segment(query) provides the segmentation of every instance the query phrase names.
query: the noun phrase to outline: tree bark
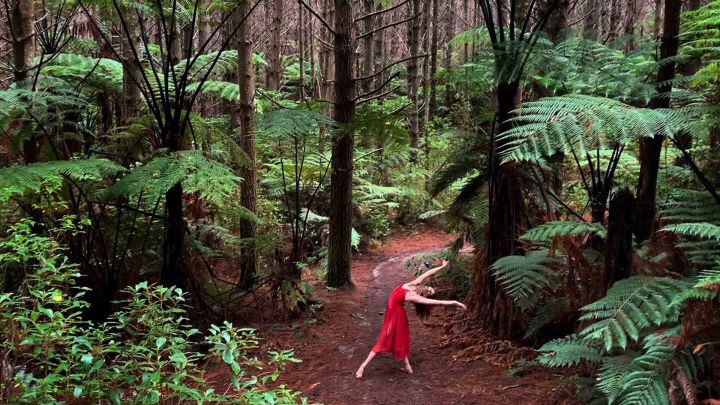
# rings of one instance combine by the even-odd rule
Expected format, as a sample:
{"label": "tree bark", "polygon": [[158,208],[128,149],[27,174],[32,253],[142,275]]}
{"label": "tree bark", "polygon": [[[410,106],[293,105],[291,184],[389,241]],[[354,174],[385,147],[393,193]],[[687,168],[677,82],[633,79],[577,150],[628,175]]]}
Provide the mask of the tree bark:
{"label": "tree bark", "polygon": [[429,77],[430,83],[429,82],[431,95],[430,94],[429,112],[430,116],[435,114],[437,107],[437,97],[436,80],[438,65],[438,38],[439,20],[438,16],[439,10],[439,0],[430,0],[432,4],[432,26],[431,33],[430,56],[430,73]]}
{"label": "tree bark", "polygon": [[[520,221],[524,208],[522,192],[518,180],[521,176],[518,167],[514,164],[501,165],[496,153],[506,145],[493,141],[491,147],[494,155],[491,169],[489,218],[484,263],[477,263],[473,279],[473,290],[471,308],[487,329],[502,340],[522,337],[522,326],[517,324],[521,314],[511,299],[497,283],[489,267],[498,259],[516,253]],[[497,104],[498,134],[508,129],[511,125],[507,121],[520,102],[520,86],[518,81],[507,83],[498,83],[496,90]]]}
{"label": "tree bark", "polygon": [[598,38],[599,24],[600,7],[596,0],[587,0],[584,8],[583,13],[586,15],[583,27],[583,37],[586,39],[596,40]]}
{"label": "tree bark", "polygon": [[334,0],[335,10],[335,33],[334,37],[335,77],[334,87],[335,105],[333,117],[339,126],[333,140],[331,162],[330,218],[327,285],[333,287],[351,285],[351,261],[352,195],[354,132],[351,125],[355,107],[355,84],[353,78],[354,52],[352,5],[352,0]]}
{"label": "tree bark", "polygon": [[[420,126],[420,113],[418,89],[419,87],[418,60],[420,45],[420,29],[421,19],[418,17],[412,19],[408,25],[408,33],[409,59],[407,63],[407,75],[409,96],[411,105],[409,109],[408,124],[411,151],[410,158],[411,163],[418,163],[418,153],[417,149],[419,144]],[[409,10],[409,18],[417,16],[421,9],[421,0],[411,0]]]}
{"label": "tree bark", "polygon": [[[254,68],[252,64],[252,52],[253,46],[249,20],[245,20],[236,35],[237,39],[236,47],[238,54],[237,74],[239,89],[239,99],[236,113],[232,118],[239,129],[238,143],[248,159],[247,166],[243,166],[240,170],[240,176],[243,180],[240,190],[240,198],[241,206],[253,213],[257,213],[257,182],[255,136],[255,106],[254,102],[255,84]],[[256,226],[255,221],[243,218],[240,222],[240,236],[243,241],[243,246],[240,253],[240,284],[245,287],[251,286],[255,277],[257,266],[257,257],[255,241],[256,235]],[[251,0],[242,0],[238,7],[237,15],[244,16],[250,12]]]}
{"label": "tree bark", "polygon": [[545,32],[553,42],[558,43],[564,39],[564,31],[568,26],[568,16],[570,1],[568,0],[543,0],[540,6],[541,14],[546,12],[549,7],[553,7],[545,27]]}
{"label": "tree bark", "polygon": [[454,38],[456,14],[455,5],[455,0],[449,0],[450,7],[447,11],[447,25],[444,33],[447,35],[445,47],[444,63],[445,73],[445,104],[448,108],[452,105],[454,97],[454,91],[451,80],[450,73],[452,65],[453,46],[450,41]]}
{"label": "tree bark", "polygon": [[[32,66],[32,61],[35,54],[34,5],[32,0],[17,0],[12,3],[12,7],[9,18],[13,57],[13,75],[17,87],[28,87],[26,81],[28,78],[28,73]],[[23,155],[25,163],[33,163],[39,161],[40,146],[37,138],[31,137],[23,141]]]}
{"label": "tree bark", "polygon": [[280,85],[282,70],[281,43],[282,22],[284,9],[283,4],[283,0],[272,0],[271,28],[270,45],[268,55],[268,64],[266,72],[266,88],[269,90],[278,90]]}
{"label": "tree bark", "polygon": [[[636,206],[636,219],[634,232],[638,242],[646,241],[652,233],[655,224],[657,179],[661,153],[664,137],[657,133],[653,138],[646,137],[642,138],[639,149],[640,167],[640,175],[637,189]],[[665,0],[663,31],[660,52],[660,59],[662,60],[676,56],[679,44],[679,32],[682,0]],[[650,108],[667,108],[671,105],[668,95],[672,88],[670,81],[674,76],[675,70],[675,61],[669,61],[660,65],[657,76],[657,89],[658,95],[651,100]]]}
{"label": "tree bark", "polygon": [[119,116],[119,125],[129,125],[129,119],[133,117],[137,111],[140,105],[140,89],[137,84],[141,82],[141,77],[140,66],[134,62],[136,59],[133,52],[133,48],[142,47],[140,37],[141,36],[140,23],[137,19],[136,14],[128,8],[125,8],[124,17],[126,33],[120,37],[121,53],[124,60],[123,67],[123,81],[122,79],[123,90],[120,97]]}

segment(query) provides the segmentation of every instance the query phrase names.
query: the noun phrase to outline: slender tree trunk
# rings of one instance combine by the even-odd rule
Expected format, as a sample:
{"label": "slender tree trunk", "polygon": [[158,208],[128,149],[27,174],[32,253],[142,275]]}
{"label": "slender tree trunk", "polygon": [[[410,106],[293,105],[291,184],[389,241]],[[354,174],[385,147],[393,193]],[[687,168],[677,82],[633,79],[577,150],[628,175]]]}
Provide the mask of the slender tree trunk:
{"label": "slender tree trunk", "polygon": [[545,32],[553,42],[558,43],[564,39],[564,31],[568,26],[568,14],[570,6],[570,0],[543,0],[540,5],[539,9],[543,14],[549,7],[553,7],[545,27]]}
{"label": "slender tree trunk", "polygon": [[[653,138],[645,137],[640,141],[640,173],[637,191],[635,233],[638,242],[646,241],[651,235],[655,224],[657,179],[661,153],[664,137],[657,133]],[[664,60],[677,55],[679,41],[678,37],[679,33],[681,6],[682,0],[665,0],[663,31],[660,52],[660,59]],[[657,87],[658,95],[650,101],[650,108],[667,108],[671,105],[668,95],[672,86],[670,82],[675,72],[675,61],[670,61],[659,65],[657,79]]]}
{"label": "slender tree trunk", "polygon": [[660,35],[662,23],[662,12],[663,0],[654,0],[654,8],[655,12],[654,16],[653,33],[653,39],[659,39]]}
{"label": "slender tree trunk", "polygon": [[330,221],[330,241],[328,253],[328,265],[327,284],[333,288],[351,284],[351,267],[352,192],[354,131],[350,124],[354,114],[355,104],[355,86],[353,76],[354,54],[352,0],[334,0],[335,8],[335,38],[334,43],[335,65],[335,104],[333,117],[339,126],[334,137],[331,160]]}
{"label": "slender tree trunk", "polygon": [[[239,88],[239,99],[236,113],[232,116],[233,120],[240,121],[235,123],[240,130],[238,136],[238,144],[248,158],[248,164],[240,169],[240,176],[243,180],[240,193],[241,206],[255,214],[257,210],[257,174],[255,164],[255,106],[254,102],[255,84],[254,68],[252,64],[252,52],[253,46],[249,20],[245,20],[236,35],[237,39],[236,47],[238,54],[237,76]],[[243,219],[240,222],[240,237],[246,242],[241,249],[240,262],[240,279],[241,285],[248,287],[252,285],[257,270],[257,257],[255,245],[256,231],[256,225],[253,220]],[[250,12],[251,0],[242,0],[238,7],[237,15],[244,16]]]}
{"label": "slender tree trunk", "polygon": [[[13,74],[17,87],[30,87],[30,83],[26,83],[28,80],[28,73],[32,66],[32,61],[35,55],[34,5],[32,0],[17,0],[12,3],[12,7],[9,18],[13,56]],[[40,152],[40,146],[37,138],[31,137],[23,141],[23,155],[25,163],[33,163],[38,161]]]}
{"label": "slender tree trunk", "polygon": [[620,0],[611,0],[609,6],[609,10],[610,14],[608,22],[607,32],[605,36],[607,42],[611,42],[617,39],[618,29],[619,29],[620,11]]}
{"label": "slender tree trunk", "polygon": [[277,90],[279,89],[282,72],[281,45],[281,38],[283,14],[284,13],[283,0],[272,0],[273,7],[272,8],[270,28],[271,29],[270,46],[268,54],[268,64],[266,72],[266,88],[269,90]]}
{"label": "slender tree trunk", "polygon": [[438,15],[439,11],[439,0],[430,0],[432,4],[432,25],[430,51],[430,83],[429,81],[431,96],[430,94],[429,115],[435,115],[437,108],[437,97],[436,80],[438,65],[438,39],[439,19]]}
{"label": "slender tree trunk", "polygon": [[140,90],[137,84],[141,82],[141,76],[140,67],[134,63],[135,59],[133,47],[143,49],[140,38],[141,34],[140,25],[141,22],[137,20],[135,13],[126,8],[124,13],[125,27],[127,33],[121,36],[121,54],[124,60],[123,79],[122,81],[123,89],[120,99],[119,114],[119,125],[128,125],[129,119],[133,117],[137,111],[140,105]]}
{"label": "slender tree trunk", "polygon": [[587,0],[583,11],[586,16],[583,27],[583,38],[590,39],[594,40],[598,38],[598,32],[600,29],[599,25],[600,7],[596,0]]}
{"label": "slender tree trunk", "polygon": [[454,97],[454,91],[450,75],[452,66],[453,47],[450,41],[454,38],[456,16],[455,0],[449,0],[450,6],[447,12],[447,25],[444,33],[447,35],[445,47],[444,63],[445,73],[445,103],[448,108],[452,105]]}
{"label": "slender tree trunk", "polygon": [[[409,108],[408,127],[411,151],[410,160],[413,164],[418,162],[418,153],[417,149],[419,144],[420,128],[420,111],[418,90],[419,86],[418,63],[418,59],[420,47],[420,29],[421,19],[418,17],[409,22],[408,42],[410,57],[407,63],[407,72],[409,95],[411,105]],[[414,17],[421,11],[421,0],[411,0],[409,11],[409,17]]]}

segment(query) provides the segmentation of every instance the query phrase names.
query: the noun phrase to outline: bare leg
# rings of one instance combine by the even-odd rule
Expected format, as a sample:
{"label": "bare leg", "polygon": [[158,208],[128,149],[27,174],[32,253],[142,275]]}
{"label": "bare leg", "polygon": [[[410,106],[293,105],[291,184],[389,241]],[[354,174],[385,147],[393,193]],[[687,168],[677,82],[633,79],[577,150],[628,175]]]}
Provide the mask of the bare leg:
{"label": "bare leg", "polygon": [[409,362],[409,357],[406,356],[403,360],[405,367],[405,371],[409,374],[413,374],[413,371],[411,366]]}
{"label": "bare leg", "polygon": [[364,370],[366,367],[372,360],[376,355],[375,351],[370,351],[366,359],[360,366],[356,372],[355,374],[357,379],[358,378],[362,378],[363,376]]}

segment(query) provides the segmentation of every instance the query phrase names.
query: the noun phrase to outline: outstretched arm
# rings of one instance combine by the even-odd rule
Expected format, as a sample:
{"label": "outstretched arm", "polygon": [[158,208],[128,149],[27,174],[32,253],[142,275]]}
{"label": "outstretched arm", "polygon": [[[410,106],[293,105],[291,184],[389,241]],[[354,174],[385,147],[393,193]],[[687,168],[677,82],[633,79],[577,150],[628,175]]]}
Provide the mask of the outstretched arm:
{"label": "outstretched arm", "polygon": [[449,263],[447,260],[443,260],[441,266],[436,267],[429,270],[424,273],[408,284],[409,285],[417,286],[421,284],[434,275],[443,269],[447,267]]}
{"label": "outstretched arm", "polygon": [[438,300],[426,298],[419,295],[415,293],[408,293],[406,296],[406,301],[408,301],[420,304],[431,305],[454,306],[458,306],[462,308],[462,309],[466,309],[466,305],[458,301],[452,300]]}

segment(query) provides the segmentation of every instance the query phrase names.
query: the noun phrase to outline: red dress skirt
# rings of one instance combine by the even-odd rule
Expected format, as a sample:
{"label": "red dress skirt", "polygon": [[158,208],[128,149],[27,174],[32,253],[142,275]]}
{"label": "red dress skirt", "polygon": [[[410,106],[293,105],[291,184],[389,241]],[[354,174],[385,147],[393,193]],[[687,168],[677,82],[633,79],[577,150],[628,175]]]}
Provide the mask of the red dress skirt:
{"label": "red dress skirt", "polygon": [[400,283],[393,291],[390,296],[384,318],[384,320],[380,334],[372,350],[373,352],[378,353],[390,352],[396,360],[403,360],[410,353],[410,338],[408,318],[403,306],[405,299],[406,291]]}

